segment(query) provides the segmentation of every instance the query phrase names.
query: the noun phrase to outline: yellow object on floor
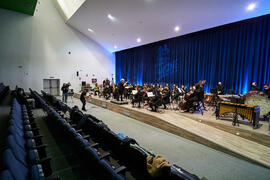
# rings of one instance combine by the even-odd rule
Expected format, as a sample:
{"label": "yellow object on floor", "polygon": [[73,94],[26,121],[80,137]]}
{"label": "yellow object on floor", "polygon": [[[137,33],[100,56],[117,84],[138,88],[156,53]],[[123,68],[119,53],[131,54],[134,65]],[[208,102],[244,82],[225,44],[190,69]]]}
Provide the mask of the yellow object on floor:
{"label": "yellow object on floor", "polygon": [[149,174],[153,177],[158,177],[163,174],[162,173],[163,168],[169,168],[171,166],[168,161],[161,156],[159,155],[155,156],[156,157],[152,156],[147,156],[146,161],[147,159],[147,170]]}

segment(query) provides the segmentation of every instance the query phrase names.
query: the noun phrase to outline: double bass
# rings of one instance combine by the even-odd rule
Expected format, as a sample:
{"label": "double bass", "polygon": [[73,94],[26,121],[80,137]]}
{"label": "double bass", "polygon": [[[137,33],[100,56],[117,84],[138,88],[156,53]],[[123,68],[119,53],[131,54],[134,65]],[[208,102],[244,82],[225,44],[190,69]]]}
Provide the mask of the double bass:
{"label": "double bass", "polygon": [[189,105],[188,104],[189,98],[190,100],[192,93],[193,95],[193,91],[192,88],[189,92],[184,95],[184,100],[180,101],[179,104],[179,109],[181,110],[185,110],[183,111],[188,110],[189,106],[188,108]]}

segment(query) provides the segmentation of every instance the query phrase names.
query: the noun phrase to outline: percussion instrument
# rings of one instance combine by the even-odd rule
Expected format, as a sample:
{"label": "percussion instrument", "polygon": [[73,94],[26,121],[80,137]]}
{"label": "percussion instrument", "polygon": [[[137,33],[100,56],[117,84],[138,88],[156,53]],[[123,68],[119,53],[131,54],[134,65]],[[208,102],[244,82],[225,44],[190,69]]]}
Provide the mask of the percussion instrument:
{"label": "percussion instrument", "polygon": [[260,107],[260,115],[263,116],[268,115],[266,114],[270,113],[270,100],[268,98],[258,94],[254,95],[254,94],[250,96],[246,96],[244,103],[247,104],[258,106]]}
{"label": "percussion instrument", "polygon": [[216,113],[216,117],[219,118],[224,115],[228,113],[234,113],[233,125],[235,126],[237,124],[239,125],[238,119],[238,115],[240,115],[247,118],[249,121],[253,126],[253,128],[257,128],[258,126],[259,119],[260,113],[260,108],[259,106],[244,104],[233,103],[229,102],[221,101],[218,105]]}

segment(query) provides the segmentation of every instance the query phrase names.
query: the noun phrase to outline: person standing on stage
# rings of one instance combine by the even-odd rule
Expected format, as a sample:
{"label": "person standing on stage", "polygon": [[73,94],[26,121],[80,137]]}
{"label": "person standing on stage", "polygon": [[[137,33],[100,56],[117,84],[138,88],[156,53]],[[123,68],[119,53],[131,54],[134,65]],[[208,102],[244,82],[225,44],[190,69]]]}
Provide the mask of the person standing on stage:
{"label": "person standing on stage", "polygon": [[224,95],[224,87],[223,87],[221,82],[218,82],[218,85],[216,87],[216,91],[218,95]]}
{"label": "person standing on stage", "polygon": [[118,85],[118,89],[119,95],[117,101],[118,100],[119,102],[119,97],[120,95],[121,101],[123,101],[123,97],[124,87],[124,81],[126,80],[122,79],[121,79],[120,83]]}
{"label": "person standing on stage", "polygon": [[251,86],[251,91],[258,91],[259,89],[256,82],[253,82]]}
{"label": "person standing on stage", "polygon": [[86,106],[86,98],[87,90],[84,90],[81,94],[80,99],[83,105],[82,106],[82,110],[85,111],[86,111],[85,104]]}

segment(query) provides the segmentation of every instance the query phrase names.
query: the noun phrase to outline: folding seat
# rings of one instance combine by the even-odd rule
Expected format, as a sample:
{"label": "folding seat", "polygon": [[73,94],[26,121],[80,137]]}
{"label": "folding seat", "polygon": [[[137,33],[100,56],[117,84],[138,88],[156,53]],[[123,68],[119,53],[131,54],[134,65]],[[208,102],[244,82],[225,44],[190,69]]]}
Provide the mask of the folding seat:
{"label": "folding seat", "polygon": [[13,135],[9,135],[7,138],[7,146],[14,154],[17,160],[18,160],[23,164],[26,166],[28,164],[26,163],[35,164],[39,161],[39,157],[37,151],[33,150],[26,151],[25,147],[22,147],[18,144],[17,144],[15,139]]}
{"label": "folding seat", "polygon": [[125,167],[124,166],[119,168],[115,170],[113,168],[107,161],[102,159],[98,163],[99,172],[100,176],[102,179],[111,180],[122,180],[126,179],[122,177],[122,176],[117,173],[119,173],[125,169]]}
{"label": "folding seat", "polygon": [[36,145],[38,145],[38,146],[42,144],[42,137],[44,136],[40,135],[33,135],[35,134],[31,131],[23,131],[16,126],[14,125],[10,125],[8,128],[8,130],[9,134],[13,134],[15,133],[22,137],[26,139],[31,139],[35,140]]}
{"label": "folding seat", "polygon": [[17,144],[21,146],[22,148],[26,147],[24,148],[31,149],[36,149],[38,151],[40,158],[43,158],[47,156],[46,153],[46,149],[45,151],[46,145],[40,144],[40,139],[36,141],[39,142],[39,144],[37,144],[34,138],[36,137],[30,138],[25,138],[21,133],[20,135],[20,131],[18,131],[15,129],[16,130],[11,130],[10,134],[13,135],[15,140]]}
{"label": "folding seat", "polygon": [[89,142],[85,139],[79,134],[77,132],[77,135],[74,140],[75,144],[76,144],[76,148],[81,152],[87,147],[90,146]]}
{"label": "folding seat", "polygon": [[97,163],[100,159],[98,152],[93,148],[92,148],[89,146],[85,148],[83,154],[83,156],[86,162],[91,162],[92,165]]}
{"label": "folding seat", "polygon": [[10,172],[5,174],[9,177],[9,173],[14,179],[19,180],[29,180],[27,179],[34,180],[39,180],[44,178],[44,175],[42,169],[40,165],[36,165],[30,166],[26,165],[26,166],[18,160],[16,158],[13,153],[10,149],[6,149],[4,152],[4,157],[3,161],[4,167]]}
{"label": "folding seat", "polygon": [[32,128],[31,125],[23,125],[22,122],[16,121],[16,120],[12,118],[12,119],[9,120],[10,127],[11,125],[15,126],[19,129],[24,132],[29,131],[31,131],[35,136],[38,135],[39,135],[39,128]]}
{"label": "folding seat", "polygon": [[0,180],[15,180],[11,174],[9,170],[5,170],[1,173],[0,178]]}
{"label": "folding seat", "polygon": [[42,166],[44,170],[45,175],[47,176],[51,175],[52,171],[51,169],[50,162],[51,158],[47,157],[45,150],[42,146],[41,149],[38,147],[26,148],[24,145],[25,142],[24,141],[18,138],[17,140],[13,135],[9,135],[7,139],[7,145],[9,149],[13,152],[16,159],[26,166],[27,166],[27,164],[33,165],[36,164],[42,164]]}

